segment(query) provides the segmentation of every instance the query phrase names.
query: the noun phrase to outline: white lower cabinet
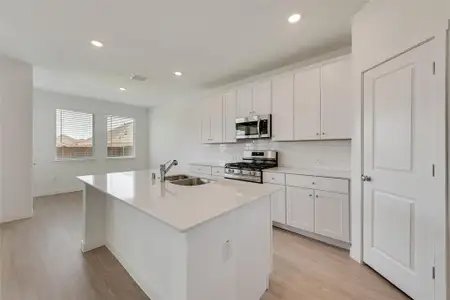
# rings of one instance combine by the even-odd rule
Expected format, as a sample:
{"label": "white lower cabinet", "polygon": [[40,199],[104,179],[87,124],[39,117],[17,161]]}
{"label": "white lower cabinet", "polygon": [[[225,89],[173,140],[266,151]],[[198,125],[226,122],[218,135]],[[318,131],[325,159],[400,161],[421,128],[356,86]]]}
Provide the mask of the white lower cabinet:
{"label": "white lower cabinet", "polygon": [[315,212],[314,216],[315,222],[315,233],[335,239],[347,242],[350,240],[349,219],[349,199],[348,195],[329,192],[321,191],[315,191]]}
{"label": "white lower cabinet", "polygon": [[273,221],[283,224],[286,224],[286,187],[284,186],[279,186],[283,188],[282,189],[271,195],[271,205],[272,217]]}
{"label": "white lower cabinet", "polygon": [[314,232],[314,190],[287,186],[287,225],[307,231]]}
{"label": "white lower cabinet", "polygon": [[302,231],[309,232],[317,235],[316,238],[321,239],[320,236],[330,238],[334,240],[350,243],[350,212],[349,181],[345,179],[312,176],[304,175],[264,172],[264,182],[269,184],[286,185],[286,189],[272,196],[272,213],[274,221]]}

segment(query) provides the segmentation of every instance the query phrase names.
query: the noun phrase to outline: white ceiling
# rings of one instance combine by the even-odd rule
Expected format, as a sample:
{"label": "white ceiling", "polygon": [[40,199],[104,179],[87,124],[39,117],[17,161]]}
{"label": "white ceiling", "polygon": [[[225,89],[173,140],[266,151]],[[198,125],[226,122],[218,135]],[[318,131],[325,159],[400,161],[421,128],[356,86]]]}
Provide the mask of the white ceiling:
{"label": "white ceiling", "polygon": [[[38,0],[0,0],[0,53],[32,63],[35,67],[35,86],[44,89],[140,105],[150,106],[181,98],[191,98],[203,91],[257,74],[350,44],[351,18],[367,1],[363,0]],[[287,18],[294,12],[302,13],[302,21],[293,25],[288,23]],[[149,77],[146,82],[133,82],[128,79],[133,72]],[[91,39],[104,42],[105,48],[95,48],[90,43]],[[174,76],[171,72],[181,70],[185,75],[179,78]],[[119,92],[120,87],[128,88],[127,92]]]}

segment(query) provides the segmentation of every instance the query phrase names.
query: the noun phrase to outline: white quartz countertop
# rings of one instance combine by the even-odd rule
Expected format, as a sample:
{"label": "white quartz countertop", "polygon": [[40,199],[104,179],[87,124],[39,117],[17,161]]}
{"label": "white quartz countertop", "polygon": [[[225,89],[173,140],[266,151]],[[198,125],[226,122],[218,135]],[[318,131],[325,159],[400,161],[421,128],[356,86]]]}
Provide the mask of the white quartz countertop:
{"label": "white quartz countertop", "polygon": [[[278,191],[281,187],[221,179],[217,180],[214,182],[198,186],[182,186],[173,184],[168,181],[151,180],[151,174],[156,170],[143,170],[126,172],[95,175],[79,176],[78,178],[85,183],[109,195],[114,197],[176,229],[183,232],[226,213]],[[213,178],[210,176],[199,176],[203,178]]]}
{"label": "white quartz countertop", "polygon": [[225,161],[202,161],[198,162],[191,162],[188,164],[193,165],[203,166],[220,167],[224,167],[227,162]]}
{"label": "white quartz countertop", "polygon": [[300,168],[280,167],[275,168],[265,169],[264,172],[269,172],[280,173],[291,174],[302,175],[313,176],[326,177],[344,179],[351,179],[351,170],[344,170],[322,169],[304,169]]}

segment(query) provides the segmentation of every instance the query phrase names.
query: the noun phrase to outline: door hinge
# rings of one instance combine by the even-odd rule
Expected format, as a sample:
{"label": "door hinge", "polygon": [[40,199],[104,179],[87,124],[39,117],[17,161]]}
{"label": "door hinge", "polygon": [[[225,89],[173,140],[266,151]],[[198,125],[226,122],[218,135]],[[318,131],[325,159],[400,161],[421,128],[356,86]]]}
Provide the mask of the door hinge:
{"label": "door hinge", "polygon": [[433,62],[433,70],[432,68],[433,72],[433,75],[437,74],[436,73],[436,62]]}
{"label": "door hinge", "polygon": [[432,164],[432,176],[435,177],[435,164]]}
{"label": "door hinge", "polygon": [[436,269],[434,265],[432,268],[432,279],[434,280],[436,277]]}

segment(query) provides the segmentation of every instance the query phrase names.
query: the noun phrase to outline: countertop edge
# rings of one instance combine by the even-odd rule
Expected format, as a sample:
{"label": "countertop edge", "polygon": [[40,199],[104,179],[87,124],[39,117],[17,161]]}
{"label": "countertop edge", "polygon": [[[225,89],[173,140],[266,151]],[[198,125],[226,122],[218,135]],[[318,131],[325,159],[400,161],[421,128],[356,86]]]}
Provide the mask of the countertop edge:
{"label": "countertop edge", "polygon": [[209,222],[217,218],[228,214],[233,211],[244,207],[267,196],[269,196],[278,191],[279,190],[275,190],[266,195],[257,198],[253,198],[246,202],[234,208],[222,211],[222,212],[211,217],[205,220],[194,223],[187,227],[180,228],[153,214],[148,211],[144,210],[137,206],[133,205],[126,201],[101,189],[98,187],[87,182],[81,178],[85,176],[77,176],[76,178],[82,182],[82,183],[91,187],[111,197],[120,201],[142,213],[154,218],[159,221],[180,233],[185,233],[201,225]]}

